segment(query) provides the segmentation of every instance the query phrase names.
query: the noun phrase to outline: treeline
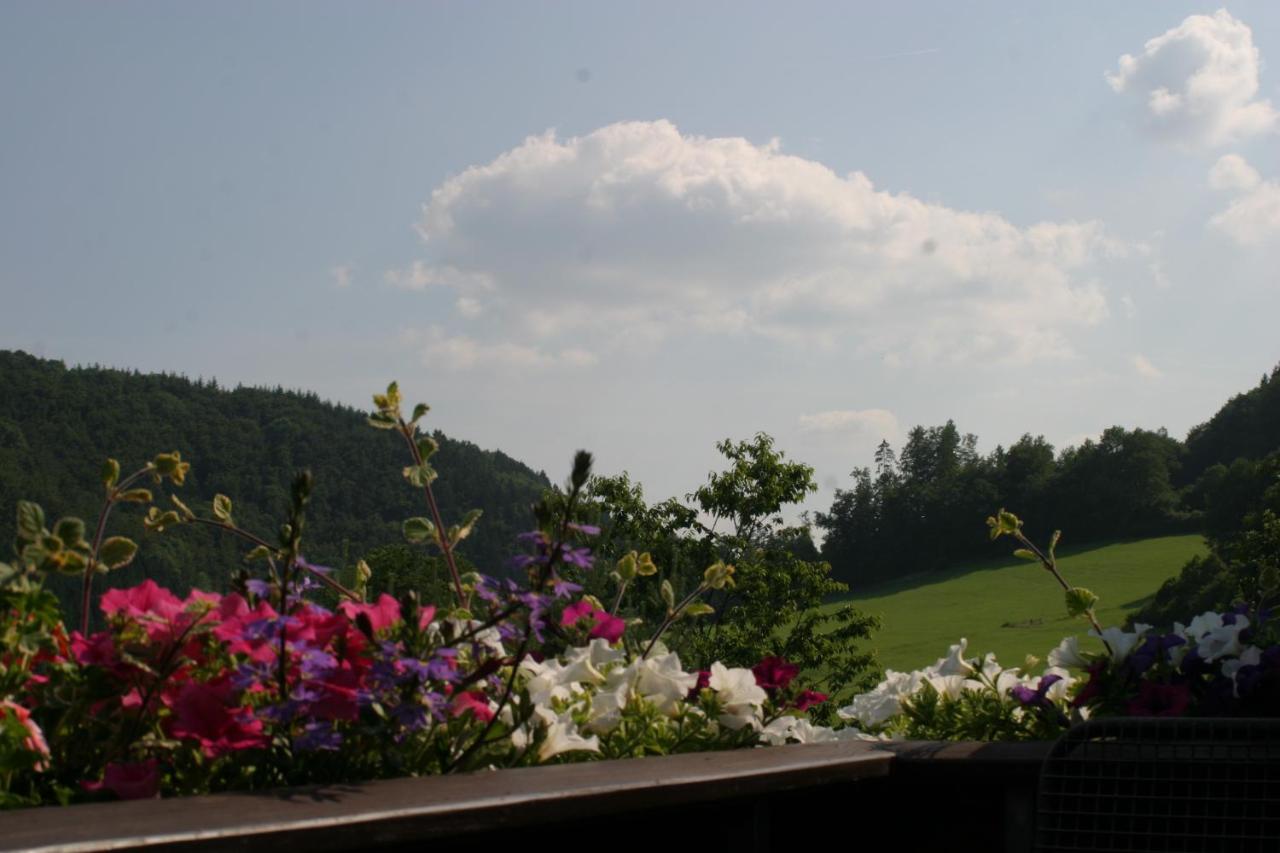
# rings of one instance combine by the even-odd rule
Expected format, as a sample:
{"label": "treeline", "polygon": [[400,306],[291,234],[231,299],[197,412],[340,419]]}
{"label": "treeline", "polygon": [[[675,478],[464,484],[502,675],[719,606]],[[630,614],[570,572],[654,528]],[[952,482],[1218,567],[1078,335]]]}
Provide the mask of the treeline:
{"label": "treeline", "polygon": [[[93,523],[101,503],[100,468],[106,457],[117,458],[127,473],[158,453],[179,450],[193,469],[177,495],[191,506],[205,510],[215,493],[224,493],[234,499],[237,519],[245,528],[272,536],[287,508],[290,477],[297,468],[310,467],[317,483],[309,513],[305,554],[311,562],[342,568],[382,546],[402,541],[400,526],[403,518],[423,514],[422,496],[401,478],[407,452],[396,435],[368,427],[364,412],[322,401],[313,393],[242,387],[224,390],[214,382],[93,367],[68,369],[60,362],[39,359],[20,352],[0,352],[0,543],[14,540],[13,507],[20,498],[36,500],[53,516],[74,515]],[[474,507],[485,511],[474,535],[463,543],[460,553],[482,570],[500,575],[514,546],[515,535],[531,526],[530,506],[550,483],[546,476],[505,455],[435,432],[442,449],[432,460],[441,477],[433,485],[448,524]],[[125,507],[112,520],[112,530],[142,543],[136,562],[112,576],[112,585],[132,584],[149,577],[182,593],[193,586],[225,590],[230,571],[239,564],[240,545],[207,530],[186,528],[159,535],[143,533],[139,512]]]}
{"label": "treeline", "polygon": [[1159,431],[1111,427],[1095,440],[1059,452],[1042,437],[1024,436],[1012,446],[979,455],[976,435],[961,433],[952,421],[941,427],[915,427],[898,453],[885,441],[876,453],[874,467],[854,470],[852,487],[838,491],[829,512],[816,515],[816,523],[826,534],[822,553],[837,577],[856,588],[918,572],[929,572],[960,560],[991,555],[984,520],[996,508],[1005,507],[1026,520],[1032,537],[1043,539],[1055,528],[1064,530],[1064,544],[1142,537],[1187,530],[1221,530],[1237,526],[1253,492],[1243,486],[1245,476],[1227,477],[1235,460],[1258,460],[1280,447],[1280,366],[1251,391],[1233,398],[1209,421],[1191,430],[1185,443]]}

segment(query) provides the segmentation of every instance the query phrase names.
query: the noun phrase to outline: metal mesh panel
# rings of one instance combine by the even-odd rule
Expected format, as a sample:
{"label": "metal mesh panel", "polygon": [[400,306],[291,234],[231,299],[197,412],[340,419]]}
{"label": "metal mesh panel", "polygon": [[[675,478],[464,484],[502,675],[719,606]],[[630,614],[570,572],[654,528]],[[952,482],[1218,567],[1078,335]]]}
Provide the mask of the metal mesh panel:
{"label": "metal mesh panel", "polygon": [[1219,719],[1119,718],[1093,721],[1071,730],[1059,740],[1041,770],[1036,832],[1039,851],[1280,851],[1280,719]]}

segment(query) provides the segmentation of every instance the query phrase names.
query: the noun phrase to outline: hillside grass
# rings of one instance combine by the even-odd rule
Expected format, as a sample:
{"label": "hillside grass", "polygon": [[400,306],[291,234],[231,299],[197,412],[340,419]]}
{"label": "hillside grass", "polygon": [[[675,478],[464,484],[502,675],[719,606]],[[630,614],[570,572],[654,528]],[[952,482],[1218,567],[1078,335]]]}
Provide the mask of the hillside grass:
{"label": "hillside grass", "polygon": [[[1042,658],[1068,634],[1086,635],[1089,626],[1085,620],[1066,617],[1062,589],[1040,565],[1012,557],[965,565],[929,575],[904,578],[848,597],[861,609],[882,619],[883,627],[872,639],[883,667],[908,671],[926,666],[945,654],[949,646],[965,636],[971,656],[993,651],[1005,666],[1019,666],[1029,653]],[[1124,542],[1059,553],[1059,568],[1069,583],[1092,589],[1100,598],[1097,616],[1102,626],[1120,625],[1168,578],[1176,575],[1187,560],[1208,550],[1200,535],[1179,535]],[[1089,638],[1090,648],[1101,646]]]}

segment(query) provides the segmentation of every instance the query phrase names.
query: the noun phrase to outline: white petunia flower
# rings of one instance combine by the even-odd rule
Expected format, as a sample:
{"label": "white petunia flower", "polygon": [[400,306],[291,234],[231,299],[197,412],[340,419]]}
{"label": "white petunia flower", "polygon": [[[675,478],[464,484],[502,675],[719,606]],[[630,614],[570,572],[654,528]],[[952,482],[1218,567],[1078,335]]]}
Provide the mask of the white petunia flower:
{"label": "white petunia flower", "polygon": [[1239,639],[1240,633],[1249,627],[1249,620],[1242,615],[1236,617],[1233,624],[1224,624],[1202,636],[1197,646],[1197,652],[1204,661],[1210,662],[1222,657],[1239,655],[1243,647]]}
{"label": "white petunia flower", "polygon": [[758,714],[767,696],[766,692],[756,684],[754,673],[750,669],[740,668],[727,668],[718,661],[712,664],[708,686],[717,692],[722,711],[718,721],[729,729],[737,730],[749,725],[755,727],[759,726]]}
{"label": "white petunia flower", "polygon": [[569,714],[559,716],[547,726],[546,737],[539,749],[539,760],[544,761],[562,753],[575,751],[600,752],[598,737],[594,735],[584,738],[579,734]]}
{"label": "white petunia flower", "polygon": [[901,711],[901,700],[915,694],[925,682],[925,676],[918,671],[909,673],[887,670],[885,679],[871,691],[854,697],[850,705],[839,709],[837,713],[842,719],[855,721],[866,727],[878,727]]}
{"label": "white petunia flower", "polygon": [[1078,637],[1074,635],[1063,639],[1061,643],[1048,653],[1048,662],[1051,667],[1083,669],[1088,666],[1089,661],[1080,650]]}
{"label": "white petunia flower", "polygon": [[1090,635],[1101,638],[1111,650],[1113,661],[1118,663],[1126,659],[1129,655],[1140,643],[1143,636],[1152,626],[1140,623],[1134,625],[1135,631],[1131,633],[1125,632],[1120,627],[1112,627],[1105,629],[1100,633],[1095,629],[1090,629]]}
{"label": "white petunia flower", "polygon": [[1233,686],[1233,695],[1238,698],[1239,692],[1237,678],[1239,670],[1245,666],[1258,666],[1261,661],[1261,649],[1255,646],[1248,646],[1240,652],[1238,657],[1224,661],[1221,667],[1222,674],[1231,679]]}
{"label": "white petunia flower", "polygon": [[967,642],[967,638],[961,638],[959,643],[950,646],[947,656],[939,659],[927,671],[930,675],[943,676],[956,676],[967,675],[973,672],[974,668],[964,658]]}

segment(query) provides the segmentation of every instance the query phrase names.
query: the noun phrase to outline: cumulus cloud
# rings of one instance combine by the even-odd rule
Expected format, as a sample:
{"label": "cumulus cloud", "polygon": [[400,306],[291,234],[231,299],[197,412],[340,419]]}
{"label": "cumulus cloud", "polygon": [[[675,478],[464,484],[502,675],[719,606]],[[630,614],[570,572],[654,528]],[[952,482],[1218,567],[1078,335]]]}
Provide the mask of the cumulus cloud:
{"label": "cumulus cloud", "polygon": [[419,226],[431,258],[394,277],[394,284],[419,289],[443,283],[468,294],[487,290],[486,310],[497,309],[523,340],[539,341],[606,328],[655,339],[681,332],[764,336],[805,346],[850,346],[899,363],[940,359],[1061,357],[1071,355],[1070,335],[1102,321],[1108,313],[1099,270],[1130,252],[1094,222],[1041,223],[1022,228],[993,213],[967,212],[878,189],[860,171],[841,176],[819,163],[783,153],[780,144],[685,135],[667,121],[612,124],[580,137],[535,136],[489,163],[468,168],[433,191]]}
{"label": "cumulus cloud", "polygon": [[830,434],[834,433],[859,435],[879,439],[895,438],[900,432],[898,419],[892,412],[882,409],[868,409],[866,410],[837,410],[801,415],[799,419],[799,431],[803,433]]}
{"label": "cumulus cloud", "polygon": [[1117,70],[1105,76],[1115,91],[1130,97],[1141,123],[1159,137],[1184,147],[1218,146],[1275,129],[1280,123],[1280,115],[1267,99],[1258,99],[1260,56],[1253,42],[1251,29],[1224,9],[1212,15],[1191,15],[1175,28],[1147,41],[1139,55],[1124,54],[1119,60]]}
{"label": "cumulus cloud", "polygon": [[1211,218],[1209,224],[1239,244],[1247,246],[1257,246],[1280,238],[1280,183],[1262,180],[1258,172],[1241,157],[1233,154],[1222,157],[1209,172],[1209,184],[1216,189],[1235,191],[1236,195],[1227,208]]}
{"label": "cumulus cloud", "polygon": [[1132,359],[1132,365],[1135,371],[1141,376],[1148,379],[1158,379],[1163,377],[1163,372],[1158,369],[1148,358],[1140,354],[1135,354]]}
{"label": "cumulus cloud", "polygon": [[1252,188],[1260,182],[1260,174],[1240,156],[1235,154],[1228,154],[1221,157],[1211,169],[1208,178],[1210,187],[1219,190],[1247,190]]}
{"label": "cumulus cloud", "polygon": [[451,335],[438,327],[433,327],[426,330],[405,329],[400,335],[401,343],[410,348],[417,349],[425,366],[442,368],[453,371],[485,369],[508,373],[536,372],[554,368],[585,368],[597,363],[596,355],[584,349],[573,347],[554,350],[504,341],[496,342],[485,342],[466,335]]}
{"label": "cumulus cloud", "polygon": [[341,289],[345,289],[350,287],[354,270],[350,265],[336,265],[330,268],[329,273],[335,287]]}

